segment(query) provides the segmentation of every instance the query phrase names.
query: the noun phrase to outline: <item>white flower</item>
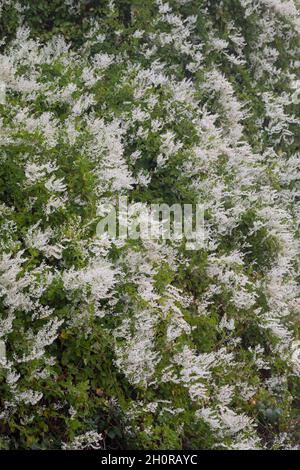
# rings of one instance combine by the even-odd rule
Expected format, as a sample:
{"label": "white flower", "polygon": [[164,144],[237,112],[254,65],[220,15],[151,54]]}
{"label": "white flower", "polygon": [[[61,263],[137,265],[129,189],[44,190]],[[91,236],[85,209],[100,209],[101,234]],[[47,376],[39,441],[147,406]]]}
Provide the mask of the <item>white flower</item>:
{"label": "white flower", "polygon": [[65,192],[66,190],[66,185],[64,184],[64,180],[63,178],[59,179],[55,178],[53,175],[46,181],[45,186],[49,191],[54,193],[59,192]]}

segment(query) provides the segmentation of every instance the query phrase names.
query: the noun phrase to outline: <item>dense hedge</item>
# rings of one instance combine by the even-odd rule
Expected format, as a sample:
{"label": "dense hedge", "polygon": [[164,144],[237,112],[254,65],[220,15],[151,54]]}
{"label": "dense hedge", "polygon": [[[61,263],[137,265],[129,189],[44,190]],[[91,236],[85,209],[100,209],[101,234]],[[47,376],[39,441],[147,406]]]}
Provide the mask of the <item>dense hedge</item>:
{"label": "dense hedge", "polygon": [[[0,161],[0,447],[23,449],[75,448],[210,449],[296,448],[299,442],[299,343],[299,58],[299,13],[293,0],[210,0],[80,1],[1,1],[0,6]],[[105,204],[116,204],[119,196],[127,196],[132,204],[132,219],[141,218],[151,203],[198,203],[204,206],[206,246],[189,251],[183,241],[116,239],[96,235],[96,226],[105,214]]]}

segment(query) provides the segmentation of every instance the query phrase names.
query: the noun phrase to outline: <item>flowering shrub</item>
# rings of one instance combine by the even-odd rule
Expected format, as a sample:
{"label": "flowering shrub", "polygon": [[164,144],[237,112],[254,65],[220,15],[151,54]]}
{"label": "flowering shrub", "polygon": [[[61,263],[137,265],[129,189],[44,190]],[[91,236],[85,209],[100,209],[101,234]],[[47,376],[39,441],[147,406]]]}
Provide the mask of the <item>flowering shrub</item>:
{"label": "flowering shrub", "polygon": [[[0,70],[0,251],[0,432],[1,448],[48,448],[235,449],[295,448],[299,439],[299,387],[300,365],[299,319],[299,122],[300,81],[299,74],[299,12],[294,0],[172,0],[77,2],[71,0],[27,2],[3,0],[0,5],[5,36],[1,41]],[[204,205],[206,246],[192,252],[180,241],[113,239],[95,234],[106,203],[115,204],[120,196],[127,196],[137,211],[151,203],[200,203]]]}

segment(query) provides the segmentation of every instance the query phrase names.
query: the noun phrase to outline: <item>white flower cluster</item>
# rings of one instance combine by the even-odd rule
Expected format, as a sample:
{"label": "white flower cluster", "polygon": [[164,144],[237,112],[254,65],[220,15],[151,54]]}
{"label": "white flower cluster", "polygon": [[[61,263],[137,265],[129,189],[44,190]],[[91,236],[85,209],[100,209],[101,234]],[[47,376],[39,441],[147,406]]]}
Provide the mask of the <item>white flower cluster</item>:
{"label": "white flower cluster", "polygon": [[[76,402],[63,401],[61,393],[54,400],[46,380],[59,383],[68,368],[59,349],[69,334],[81,349],[84,339],[93,338],[89,346],[101,359],[102,336],[95,340],[93,333],[97,326],[110,341],[111,367],[124,382],[122,401],[128,435],[157,436],[157,424],[162,414],[173,420],[179,442],[185,435],[185,423],[211,430],[213,448],[252,449],[272,445],[260,434],[258,402],[279,400],[288,420],[293,398],[287,378],[300,376],[299,345],[295,327],[300,310],[299,295],[299,177],[299,118],[295,104],[299,87],[296,59],[300,16],[294,0],[239,0],[244,25],[253,20],[255,34],[231,20],[226,26],[226,40],[214,25],[211,2],[205,1],[199,9],[192,0],[155,1],[151,32],[142,31],[132,18],[135,33],[127,40],[140,45],[132,55],[117,47],[108,54],[101,26],[92,22],[85,42],[77,52],[60,35],[43,44],[31,38],[29,29],[21,26],[15,38],[0,53],[0,81],[6,85],[6,103],[0,106],[1,187],[0,224],[0,337],[7,355],[0,358],[5,384],[0,413],[6,424],[22,410],[24,423],[46,415],[45,410],[53,400],[72,410],[72,419],[77,421]],[[202,203],[205,209],[206,247],[191,253],[175,242],[97,238],[95,228],[103,204],[114,204],[124,193],[140,206],[157,200]],[[86,426],[86,431],[61,446],[67,449],[104,449],[104,436]],[[278,432],[273,447],[290,447],[288,435]],[[206,19],[207,35],[201,37],[202,18]],[[283,39],[285,54],[275,43]],[[243,78],[249,87],[240,85]]]}

